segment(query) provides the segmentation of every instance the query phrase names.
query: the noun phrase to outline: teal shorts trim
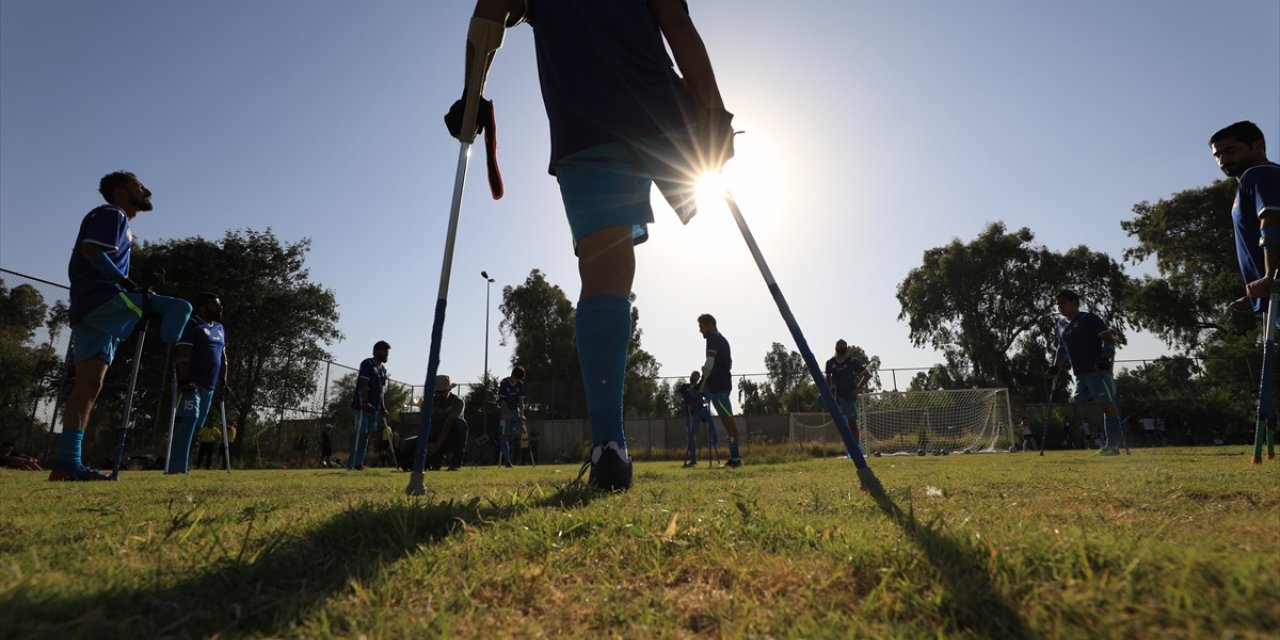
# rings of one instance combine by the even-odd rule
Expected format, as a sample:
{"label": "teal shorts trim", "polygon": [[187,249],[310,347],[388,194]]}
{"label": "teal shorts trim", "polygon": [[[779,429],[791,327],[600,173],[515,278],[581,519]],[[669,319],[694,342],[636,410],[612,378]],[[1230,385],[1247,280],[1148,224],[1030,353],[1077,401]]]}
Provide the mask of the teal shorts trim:
{"label": "teal shorts trim", "polygon": [[697,212],[695,198],[697,177],[690,168],[686,143],[691,138],[686,130],[627,142],[617,142],[589,148],[562,158],[554,167],[575,246],[586,236],[605,228],[631,226],[634,245],[648,239],[647,225],[655,221],[650,199],[652,187],[656,182],[659,190],[685,222]]}
{"label": "teal shorts trim", "polygon": [[707,392],[705,395],[710,405],[715,409],[716,415],[722,417],[731,417],[733,413],[730,397],[730,392],[725,391],[723,392]]}
{"label": "teal shorts trim", "polygon": [[91,311],[77,324],[71,327],[74,350],[74,361],[78,363],[97,357],[109,364],[113,362],[119,344],[129,336],[142,315],[142,310],[125,292],[121,292]]}

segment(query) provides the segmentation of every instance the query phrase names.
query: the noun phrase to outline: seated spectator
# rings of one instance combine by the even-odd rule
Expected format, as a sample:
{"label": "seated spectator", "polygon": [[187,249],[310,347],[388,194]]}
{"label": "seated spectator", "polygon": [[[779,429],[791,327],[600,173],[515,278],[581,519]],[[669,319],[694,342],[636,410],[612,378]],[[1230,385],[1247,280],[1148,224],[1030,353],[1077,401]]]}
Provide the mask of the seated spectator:
{"label": "seated spectator", "polygon": [[36,458],[16,452],[15,445],[11,442],[3,442],[0,446],[0,466],[29,471],[43,471]]}

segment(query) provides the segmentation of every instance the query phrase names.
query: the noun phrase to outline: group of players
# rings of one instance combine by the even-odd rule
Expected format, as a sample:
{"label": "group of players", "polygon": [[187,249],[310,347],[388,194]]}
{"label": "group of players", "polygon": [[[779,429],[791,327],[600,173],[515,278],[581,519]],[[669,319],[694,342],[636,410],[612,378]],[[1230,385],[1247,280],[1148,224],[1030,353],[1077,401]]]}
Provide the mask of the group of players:
{"label": "group of players", "polygon": [[[685,224],[696,214],[696,183],[701,175],[717,172],[733,155],[733,115],[726,110],[709,57],[684,0],[600,3],[589,0],[478,0],[468,30],[467,63],[481,55],[477,82],[468,63],[464,86],[483,87],[495,51],[477,51],[475,45],[524,22],[531,26],[551,138],[550,173],[557,177],[581,276],[575,332],[592,435],[589,484],[604,490],[624,490],[632,485],[632,465],[623,429],[622,394],[631,331],[630,296],[636,268],[635,245],[644,241],[654,217],[648,193],[655,184]],[[178,343],[192,308],[184,301],[141,293],[128,277],[129,221],[140,211],[151,210],[150,193],[131,173],[103,181],[103,195],[109,204],[88,216],[72,257],[72,324],[76,343],[77,374],[53,478],[92,479],[100,474],[80,463],[80,440],[115,347],[145,312],[162,315],[161,339]],[[1267,296],[1280,239],[1280,167],[1266,160],[1261,130],[1244,121],[1216,133],[1210,144],[1222,170],[1241,183],[1234,210],[1237,250],[1246,284],[1245,301],[1235,305],[1260,310],[1259,298]],[[1099,365],[1111,361],[1114,346],[1069,296],[1059,296],[1061,354],[1079,377],[1109,380],[1110,372]],[[730,462],[740,463],[737,429],[727,410],[722,415],[730,440]],[[1087,392],[1114,406],[1114,384],[1082,383]],[[729,395],[720,380],[707,380],[707,396],[713,407]],[[462,135],[459,119],[446,117],[452,134],[469,141],[474,132]],[[720,351],[710,348],[707,352],[728,361],[727,341]],[[477,121],[493,124],[492,104],[483,100],[488,116]],[[700,377],[720,376],[713,361]],[[101,233],[85,235],[89,226]]]}

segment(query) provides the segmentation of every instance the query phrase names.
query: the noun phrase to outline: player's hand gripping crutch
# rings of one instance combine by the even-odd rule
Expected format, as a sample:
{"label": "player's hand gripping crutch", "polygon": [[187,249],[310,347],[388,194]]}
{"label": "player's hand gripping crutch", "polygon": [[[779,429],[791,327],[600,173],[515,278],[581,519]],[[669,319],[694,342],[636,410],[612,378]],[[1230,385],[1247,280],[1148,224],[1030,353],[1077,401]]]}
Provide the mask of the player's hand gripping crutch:
{"label": "player's hand gripping crutch", "polygon": [[[460,145],[438,293],[432,328],[425,387],[433,388],[439,367],[439,359],[454,247],[471,147],[476,135],[476,125],[489,57],[501,47],[506,26],[488,19],[472,17],[467,38],[470,49],[470,60],[462,121],[458,136]],[[405,491],[407,495],[425,495],[423,476],[426,454],[426,445],[430,435],[434,394],[424,393],[425,398],[420,409],[420,425],[413,463],[413,470]]]}
{"label": "player's hand gripping crutch", "polygon": [[767,286],[788,328],[831,415],[843,440],[850,458],[854,462],[862,488],[869,491],[881,491],[881,485],[865,460],[861,448],[853,436],[843,412],[839,410],[832,392],[800,328],[766,262],[731,192],[727,188],[724,192],[724,198]]}
{"label": "player's hand gripping crutch", "polygon": [[1274,384],[1274,355],[1277,336],[1277,322],[1280,317],[1280,269],[1272,274],[1267,311],[1264,317],[1264,334],[1263,359],[1258,396],[1254,448],[1251,459],[1251,464],[1260,464],[1262,460],[1262,447],[1265,438],[1267,445],[1268,460],[1275,460],[1275,451],[1274,447],[1276,420],[1275,402],[1273,390]]}

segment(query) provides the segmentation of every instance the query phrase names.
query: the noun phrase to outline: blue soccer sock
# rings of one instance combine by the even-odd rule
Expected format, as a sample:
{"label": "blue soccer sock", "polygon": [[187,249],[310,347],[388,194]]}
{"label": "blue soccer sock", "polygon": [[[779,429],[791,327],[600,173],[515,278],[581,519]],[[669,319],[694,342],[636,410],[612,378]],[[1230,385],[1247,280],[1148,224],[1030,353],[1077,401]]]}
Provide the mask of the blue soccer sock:
{"label": "blue soccer sock", "polygon": [[739,447],[738,438],[732,438],[728,438],[728,445],[729,449],[730,459],[740,459]]}
{"label": "blue soccer sock", "polygon": [[195,433],[195,418],[187,416],[176,417],[173,432],[172,445],[169,452],[168,469],[169,473],[189,473],[189,459],[192,441]]}
{"label": "blue soccer sock", "polygon": [[594,446],[616,441],[625,457],[625,437],[622,412],[623,386],[627,355],[631,334],[631,305],[627,299],[614,296],[601,296],[579,300],[577,305],[576,322],[576,340]]}
{"label": "blue soccer sock", "polygon": [[1105,442],[1103,446],[1118,450],[1121,448],[1123,440],[1121,431],[1122,427],[1121,422],[1118,415],[1112,416],[1104,415],[1103,421],[1105,436]]}
{"label": "blue soccer sock", "polygon": [[82,463],[82,444],[84,437],[84,430],[69,428],[64,428],[61,434],[59,448],[57,456],[57,461],[65,465],[72,466],[80,466]]}
{"label": "blue soccer sock", "polygon": [[511,451],[510,442],[504,438],[503,439],[500,446],[500,459],[499,464],[507,464],[511,462]]}

